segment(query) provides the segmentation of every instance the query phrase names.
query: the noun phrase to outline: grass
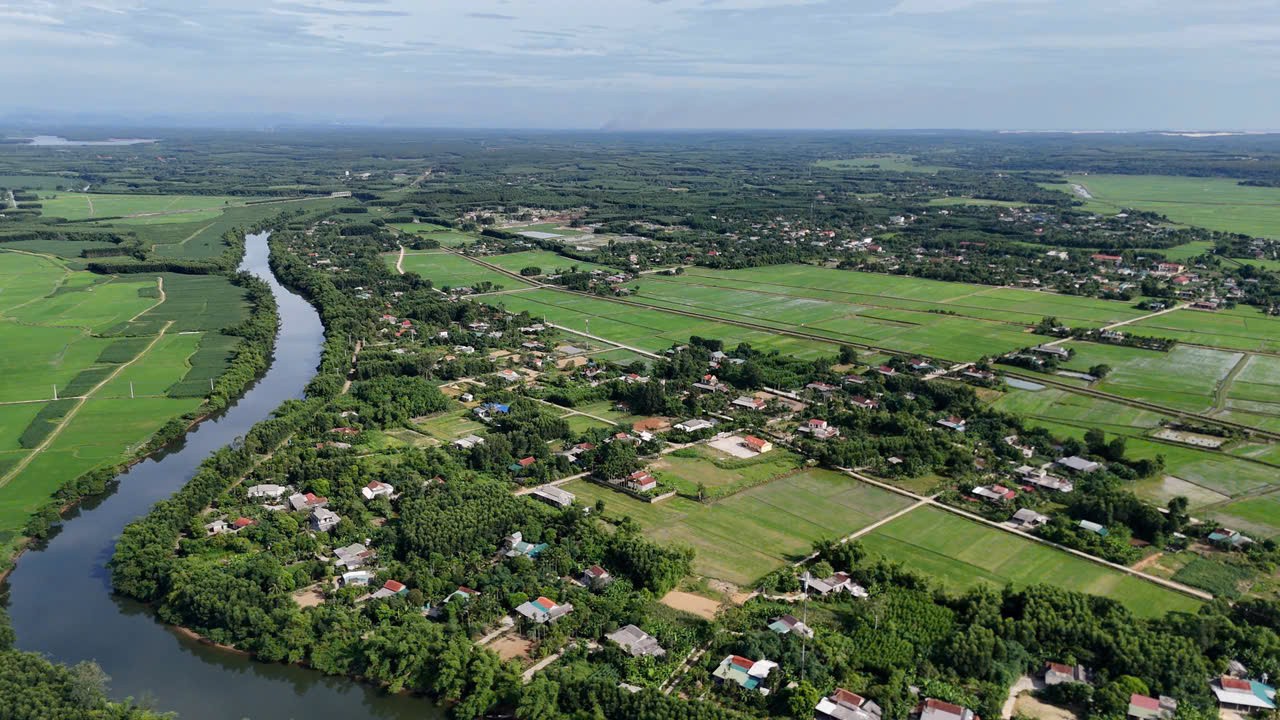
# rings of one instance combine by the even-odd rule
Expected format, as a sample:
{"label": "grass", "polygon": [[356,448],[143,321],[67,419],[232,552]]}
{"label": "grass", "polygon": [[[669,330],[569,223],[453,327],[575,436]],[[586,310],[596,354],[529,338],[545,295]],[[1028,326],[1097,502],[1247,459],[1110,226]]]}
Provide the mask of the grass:
{"label": "grass", "polygon": [[[1126,437],[1126,454],[1133,459],[1164,457],[1166,474],[1180,480],[1172,483],[1165,478],[1156,478],[1139,482],[1133,490],[1149,501],[1163,503],[1175,495],[1186,495],[1195,508],[1222,502],[1243,493],[1256,491],[1280,482],[1275,467],[1253,462],[1224,453],[1151,440],[1147,436],[1167,418],[1160,413],[1134,408],[1109,400],[1075,395],[1062,390],[1048,389],[1036,392],[1012,390],[992,403],[995,408],[1022,417],[1028,424],[1045,428],[1061,436],[1081,438],[1089,428],[1099,428],[1111,436],[1118,435]],[[1272,521],[1280,525],[1280,515]]]}
{"label": "grass", "polygon": [[1215,595],[1233,599],[1241,595],[1242,585],[1248,584],[1255,574],[1250,568],[1202,557],[1195,557],[1175,573],[1171,578],[1175,581],[1211,592]]}
{"label": "grass", "polygon": [[512,272],[518,272],[527,267],[538,267],[543,275],[568,272],[574,267],[583,272],[595,269],[608,269],[600,265],[571,258],[549,251],[537,250],[490,256],[482,258],[487,262]]}
{"label": "grass", "polygon": [[1212,518],[1257,538],[1272,538],[1280,536],[1280,490],[1266,494],[1245,498],[1211,508],[1208,513]]}
{"label": "grass", "polygon": [[893,153],[846,159],[821,160],[816,162],[816,166],[832,170],[849,171],[863,171],[914,172],[935,173],[946,168],[939,166],[920,164],[908,155]]}
{"label": "grass", "polygon": [[580,434],[592,429],[607,429],[615,427],[595,419],[581,415],[569,415],[566,419],[571,433],[575,434]]}
{"label": "grass", "polygon": [[472,419],[471,411],[464,408],[431,416],[423,421],[415,424],[416,428],[422,432],[441,441],[448,442],[470,434],[477,434],[485,429],[485,425]]}
{"label": "grass", "polygon": [[935,508],[926,507],[917,509],[882,526],[861,539],[866,549],[934,578],[950,591],[957,592],[980,586],[1051,584],[1068,589],[1112,598],[1128,606],[1135,614],[1151,617],[1175,610],[1191,612],[1201,606],[1199,601],[1156,585],[1000,530],[974,522]]}
{"label": "grass", "polygon": [[1188,346],[1178,346],[1168,353],[1118,346],[1089,343],[1071,343],[1067,346],[1076,352],[1065,368],[1082,372],[1097,364],[1108,364],[1112,369],[1105,379],[1093,385],[1095,389],[1122,396],[1149,401],[1171,408],[1199,413],[1210,411],[1215,406],[1215,391],[1242,358],[1243,354]]}
{"label": "grass", "polygon": [[1137,322],[1126,327],[1128,331],[1138,334],[1163,337],[1190,343],[1225,349],[1256,351],[1280,351],[1280,319],[1267,316],[1253,307],[1242,307],[1214,312],[1184,309]]}
{"label": "grass", "polygon": [[41,194],[42,215],[73,220],[140,215],[149,215],[136,219],[140,222],[188,222],[196,218],[213,219],[231,202],[243,202],[242,198],[213,196],[158,195],[105,194],[82,193]]}
{"label": "grass", "polygon": [[1086,208],[1106,212],[1117,212],[1122,208],[1134,208],[1162,213],[1174,222],[1219,230],[1280,239],[1280,188],[1245,187],[1234,180],[1218,178],[1198,178],[1152,175],[1090,175],[1070,177],[1070,181],[1084,186],[1094,198],[1086,204]]}
{"label": "grass", "polygon": [[696,495],[699,483],[703,484],[709,491],[713,492],[739,485],[749,486],[794,470],[801,464],[801,457],[782,449],[776,449],[766,454],[743,460],[729,458],[703,444],[685,450],[665,455],[659,460],[649,465],[648,469],[656,473],[660,481],[668,483],[684,494]]}
{"label": "grass", "polygon": [[[447,288],[458,287],[471,287],[481,282],[488,282],[501,289],[517,288],[526,284],[521,281],[454,254],[442,251],[423,251],[421,252],[406,252],[402,265],[406,273],[412,272],[432,281],[437,287]],[[390,254],[385,257],[390,267],[394,267],[398,254]]]}
{"label": "grass", "polygon": [[823,470],[811,470],[744,491],[717,502],[704,504],[678,497],[652,505],[585,481],[575,481],[564,486],[586,506],[603,498],[608,516],[631,515],[644,529],[646,535],[657,540],[688,545],[696,550],[694,566],[696,573],[747,586],[768,573],[807,554],[815,540],[840,538],[908,506],[909,499],[859,482],[841,474]]}
{"label": "grass", "polygon": [[[50,400],[55,385],[61,398],[87,394],[118,369],[120,373],[92,394],[74,416],[67,415],[75,400],[0,406],[0,519],[0,535],[8,535],[22,528],[30,512],[47,502],[61,485],[86,471],[125,460],[169,419],[199,408],[209,380],[225,370],[228,354],[238,339],[215,332],[247,317],[245,293],[224,277],[169,274],[105,277],[71,269],[56,259],[0,251],[0,371],[6,379],[0,386],[0,402]],[[201,390],[178,400],[165,395],[196,370]],[[14,472],[27,451],[52,438],[47,446],[23,468]],[[157,278],[162,276],[167,297],[160,305]],[[166,335],[156,340],[157,332],[170,322]],[[208,337],[211,351],[200,356]]]}
{"label": "grass", "polygon": [[649,352],[660,353],[673,345],[686,342],[691,335],[721,339],[731,348],[744,341],[758,349],[774,350],[800,357],[811,358],[834,355],[837,351],[835,344],[781,336],[765,331],[747,329],[713,321],[687,317],[652,308],[635,307],[609,301],[547,289],[537,289],[526,292],[496,296],[490,302],[513,312],[527,311],[532,316],[578,331],[586,331],[588,319],[590,334]]}

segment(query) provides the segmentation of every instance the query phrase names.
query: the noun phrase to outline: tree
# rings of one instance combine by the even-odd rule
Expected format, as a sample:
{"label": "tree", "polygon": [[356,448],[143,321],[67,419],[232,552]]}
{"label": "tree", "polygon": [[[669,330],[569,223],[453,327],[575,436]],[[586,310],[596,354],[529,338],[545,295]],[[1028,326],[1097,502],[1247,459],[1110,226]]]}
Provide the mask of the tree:
{"label": "tree", "polygon": [[562,716],[558,701],[560,688],[559,684],[542,675],[537,675],[533,681],[525,688],[516,711],[516,717],[520,720],[555,720]]}
{"label": "tree", "polygon": [[1110,373],[1112,368],[1106,364],[1097,364],[1089,368],[1088,374],[1100,379],[1105,377]]}
{"label": "tree", "polygon": [[842,345],[839,350],[839,362],[842,364],[854,364],[857,360],[857,352],[852,346]]}
{"label": "tree", "polygon": [[821,691],[807,680],[800,682],[788,692],[787,705],[791,718],[805,718],[812,717],[816,706],[822,697]]}
{"label": "tree", "polygon": [[1122,716],[1126,714],[1127,709],[1131,695],[1135,694],[1148,695],[1150,691],[1148,685],[1139,678],[1129,675],[1121,675],[1114,680],[1100,687],[1094,695],[1097,714],[1107,716]]}
{"label": "tree", "polygon": [[520,275],[526,277],[531,277],[541,275],[542,273],[541,269],[536,266],[528,266],[520,269]]}

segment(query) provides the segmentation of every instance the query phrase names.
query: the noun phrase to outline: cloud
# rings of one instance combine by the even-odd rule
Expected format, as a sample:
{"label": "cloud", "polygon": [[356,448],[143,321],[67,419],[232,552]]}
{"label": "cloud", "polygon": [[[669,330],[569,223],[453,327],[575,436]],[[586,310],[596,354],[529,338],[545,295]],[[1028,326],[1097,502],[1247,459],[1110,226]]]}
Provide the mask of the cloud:
{"label": "cloud", "polygon": [[[512,123],[511,107],[521,107],[521,123],[594,127],[621,118],[710,126],[740,123],[927,127],[963,121],[970,125],[1036,127],[1078,118],[1083,126],[1131,125],[1143,117],[1153,125],[1205,126],[1220,111],[1267,124],[1280,115],[1280,95],[1272,91],[1280,66],[1280,7],[1272,0],[1071,0],[541,0],[203,0],[0,0],[0,84],[31,106],[102,107],[131,112],[167,112],[174,106],[219,108],[251,101],[316,117],[379,118],[390,110],[431,123],[431,118],[485,125]],[[23,70],[39,65],[39,82]]]}

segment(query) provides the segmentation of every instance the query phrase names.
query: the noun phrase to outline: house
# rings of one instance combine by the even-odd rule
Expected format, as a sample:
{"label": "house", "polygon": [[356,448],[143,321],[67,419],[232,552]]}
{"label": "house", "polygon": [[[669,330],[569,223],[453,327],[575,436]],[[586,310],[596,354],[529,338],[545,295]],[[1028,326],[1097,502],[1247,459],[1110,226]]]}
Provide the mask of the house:
{"label": "house", "polygon": [[633,657],[663,657],[667,652],[658,644],[657,640],[634,625],[629,624],[611,633],[606,634],[605,637],[619,646]]}
{"label": "house", "polygon": [[1089,674],[1083,665],[1068,665],[1060,663],[1046,662],[1043,672],[1044,681],[1046,685],[1056,685],[1066,683],[1089,683]]}
{"label": "house", "polygon": [[277,499],[292,489],[287,486],[273,484],[260,484],[252,486],[247,489],[247,496],[250,498],[264,498]]}
{"label": "house", "polygon": [[772,443],[766,440],[751,435],[747,435],[742,442],[743,446],[759,454],[767,453],[773,449]]}
{"label": "house", "polygon": [[890,377],[894,376],[898,373],[893,368],[886,365],[882,365],[877,368],[877,372],[883,376]]}
{"label": "house", "polygon": [[473,409],[473,413],[482,420],[487,421],[498,415],[507,414],[510,410],[509,405],[495,402],[489,402],[481,405]]}
{"label": "house", "polygon": [[690,419],[674,425],[674,429],[690,433],[697,432],[715,427],[715,422],[705,419]]}
{"label": "house", "polygon": [[523,540],[522,533],[518,531],[505,539],[504,544],[504,556],[510,557],[524,556],[534,558],[549,546],[545,543],[533,544]]}
{"label": "house", "polygon": [[374,578],[374,573],[366,570],[354,570],[343,573],[340,577],[340,584],[344,587],[367,587]]}
{"label": "house", "polygon": [[360,490],[365,500],[372,500],[377,497],[391,497],[395,491],[392,485],[375,480],[373,480]]}
{"label": "house", "polygon": [[508,470],[514,473],[519,473],[534,465],[536,461],[534,457],[528,456],[513,463],[508,466]]}
{"label": "house", "polygon": [[317,496],[313,493],[295,493],[289,497],[288,502],[292,509],[296,511],[307,509],[322,508],[326,507],[328,503],[327,498]]}
{"label": "house", "polygon": [[840,431],[837,427],[830,425],[827,421],[819,419],[810,419],[803,423],[799,427],[797,432],[807,433],[816,439],[827,439],[838,436]]}
{"label": "house", "polygon": [[1214,694],[1221,709],[1245,713],[1261,710],[1276,710],[1276,689],[1261,682],[1226,676],[1211,681],[1211,690]]}
{"label": "house", "polygon": [[750,396],[740,396],[730,403],[735,407],[749,410],[758,411],[763,410],[766,405],[766,401],[762,399]]}
{"label": "house", "polygon": [[208,536],[212,536],[222,534],[230,531],[230,526],[225,519],[219,519],[205,525],[206,532]]}
{"label": "house", "polygon": [[584,586],[594,589],[602,589],[610,584],[613,579],[609,572],[598,565],[594,565],[583,572],[580,581]]}
{"label": "house", "polygon": [[972,710],[964,707],[933,698],[928,698],[911,714],[919,720],[979,720]]}
{"label": "house", "polygon": [[920,358],[914,358],[909,362],[909,367],[913,370],[920,372],[924,372],[933,369],[933,366],[928,362]]}
{"label": "house", "polygon": [[1055,460],[1055,464],[1070,471],[1080,473],[1090,473],[1098,471],[1102,467],[1100,463],[1076,456],[1069,456]]}
{"label": "house", "polygon": [[1053,345],[1040,345],[1032,348],[1032,351],[1040,354],[1065,360],[1070,358],[1070,352],[1065,348]]}
{"label": "house", "polygon": [[1115,266],[1119,266],[1123,261],[1123,257],[1119,256],[1099,253],[1097,253],[1090,256],[1091,260],[1100,264],[1109,264]]}
{"label": "house", "polygon": [[729,655],[723,660],[712,674],[714,680],[720,683],[734,683],[747,690],[756,690],[767,696],[769,690],[761,685],[775,667],[779,667],[776,663],[763,659],[758,661],[754,661],[735,655]]}
{"label": "house", "polygon": [[837,572],[829,577],[821,579],[815,578],[807,570],[801,578],[805,590],[823,596],[833,593],[846,592],[856,598],[865,598],[869,596],[866,589],[855,583],[847,573]]}
{"label": "house", "polygon": [[874,410],[880,408],[880,400],[873,398],[868,398],[861,395],[857,395],[852,398],[851,403],[854,406],[861,409],[870,410]]}
{"label": "house", "polygon": [[1042,470],[1037,474],[1024,475],[1023,480],[1028,483],[1044,489],[1065,493],[1069,493],[1073,491],[1074,485],[1071,480],[1045,474]]}
{"label": "house", "polygon": [[1108,529],[1104,526],[1094,522],[1086,520],[1079,520],[1078,527],[1082,529],[1104,537],[1108,535],[1109,533]]}
{"label": "house", "polygon": [[382,587],[371,595],[371,599],[382,599],[406,594],[408,590],[404,584],[395,580],[387,580]]}
{"label": "house", "polygon": [[966,421],[960,417],[952,415],[937,421],[936,424],[953,430],[959,432],[964,432],[966,428]]}
{"label": "house", "polygon": [[563,509],[572,506],[576,498],[574,494],[552,485],[547,484],[538,487],[530,494],[534,497],[556,508]]}
{"label": "house", "polygon": [[728,392],[729,387],[718,379],[714,374],[705,374],[700,382],[693,383],[691,387],[711,392]]}
{"label": "house", "polygon": [[1232,548],[1239,548],[1254,542],[1251,538],[1237,531],[1226,528],[1222,528],[1212,532],[1208,536],[1208,540],[1215,544]]}
{"label": "house", "polygon": [[336,513],[330,511],[323,507],[316,507],[312,511],[309,517],[309,522],[313,530],[317,532],[327,532],[333,529],[340,521],[340,516]]}
{"label": "house", "polygon": [[350,570],[354,570],[363,566],[368,562],[376,558],[376,552],[359,543],[354,543],[345,547],[335,549],[334,554],[337,558],[335,565],[339,567],[344,567]]}
{"label": "house", "polygon": [[468,392],[464,392],[459,396],[459,400],[464,403],[469,403],[474,401],[474,395]]}
{"label": "house", "polygon": [[525,602],[516,608],[517,613],[536,624],[542,624],[554,621],[572,612],[574,608],[571,603],[559,604],[545,597],[541,596],[534,600]]}
{"label": "house", "polygon": [[1002,504],[1016,499],[1016,492],[1000,485],[991,485],[974,487],[971,492],[975,496],[996,504]]}
{"label": "house", "polygon": [[1028,508],[1022,508],[1015,512],[1009,521],[1010,524],[1021,529],[1032,529],[1048,523],[1050,518],[1046,515],[1036,512]]}
{"label": "house", "polygon": [[468,435],[453,441],[453,445],[462,449],[469,449],[476,446],[484,444],[485,440],[481,437],[476,435]]}
{"label": "house", "polygon": [[1165,262],[1161,262],[1157,264],[1157,272],[1170,275],[1175,275],[1181,273],[1186,268],[1182,265],[1177,263]]}
{"label": "house", "polygon": [[768,628],[775,633],[782,635],[793,633],[809,638],[813,638],[814,630],[798,619],[788,614],[775,618],[769,622]]}
{"label": "house", "polygon": [[842,689],[837,689],[833,694],[820,700],[815,708],[814,715],[814,720],[879,720],[882,716],[882,710],[877,704],[849,691]]}
{"label": "house", "polygon": [[437,605],[428,609],[426,615],[431,618],[440,618],[444,613],[444,606],[455,600],[467,601],[482,594],[478,591],[465,586],[458,586],[458,588]]}
{"label": "house", "polygon": [[232,524],[232,530],[237,532],[245,528],[256,524],[256,521],[243,517],[238,517]]}
{"label": "house", "polygon": [[838,390],[838,387],[824,382],[813,382],[806,385],[806,389],[814,391],[822,395],[828,395]]}
{"label": "house", "polygon": [[1177,706],[1177,700],[1164,696],[1154,698],[1135,693],[1131,695],[1126,717],[1136,720],[1172,720],[1176,712]]}
{"label": "house", "polygon": [[657,488],[657,480],[649,472],[642,470],[638,470],[627,477],[623,482],[624,486],[636,492],[649,492]]}
{"label": "house", "polygon": [[510,383],[514,383],[522,381],[524,379],[521,374],[511,369],[504,369],[496,373],[503,381]]}

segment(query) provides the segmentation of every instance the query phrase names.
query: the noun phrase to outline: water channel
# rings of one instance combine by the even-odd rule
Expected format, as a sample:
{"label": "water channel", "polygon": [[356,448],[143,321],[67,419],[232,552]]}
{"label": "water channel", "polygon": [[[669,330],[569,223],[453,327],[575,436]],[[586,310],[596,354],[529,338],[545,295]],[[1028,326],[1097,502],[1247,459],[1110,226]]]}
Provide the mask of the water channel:
{"label": "water channel", "polygon": [[112,594],[105,565],[124,526],[188,482],[205,456],[243,435],[285,400],[301,397],[319,362],[324,330],[316,312],[306,301],[279,285],[268,266],[267,234],[248,235],[242,268],[267,280],[277,300],[281,324],[272,364],[267,373],[224,413],[199,425],[185,440],[120,474],[115,491],[74,511],[47,545],[25,552],[7,582],[8,605],[20,649],[39,652],[61,663],[96,660],[111,677],[111,696],[132,697],[162,711],[177,711],[180,720],[285,719],[312,720],[370,718],[430,720],[444,715],[427,700],[405,696],[389,696],[370,686],[295,666],[262,663],[200,643],[160,623],[145,606]]}

